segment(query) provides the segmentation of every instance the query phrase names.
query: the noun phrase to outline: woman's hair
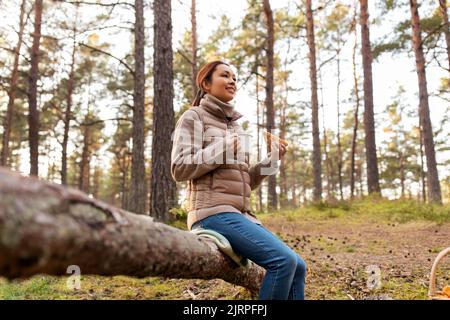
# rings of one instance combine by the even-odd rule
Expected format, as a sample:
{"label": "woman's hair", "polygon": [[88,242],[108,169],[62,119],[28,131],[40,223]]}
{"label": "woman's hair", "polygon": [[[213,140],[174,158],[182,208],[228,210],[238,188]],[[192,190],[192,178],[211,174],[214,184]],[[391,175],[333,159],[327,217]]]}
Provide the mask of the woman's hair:
{"label": "woman's hair", "polygon": [[203,90],[203,82],[206,81],[212,81],[212,75],[218,65],[223,64],[229,66],[229,64],[223,61],[219,60],[215,60],[215,61],[210,62],[203,66],[199,71],[197,75],[196,82],[198,89],[197,93],[192,104],[192,106],[198,106],[202,97],[207,93]]}

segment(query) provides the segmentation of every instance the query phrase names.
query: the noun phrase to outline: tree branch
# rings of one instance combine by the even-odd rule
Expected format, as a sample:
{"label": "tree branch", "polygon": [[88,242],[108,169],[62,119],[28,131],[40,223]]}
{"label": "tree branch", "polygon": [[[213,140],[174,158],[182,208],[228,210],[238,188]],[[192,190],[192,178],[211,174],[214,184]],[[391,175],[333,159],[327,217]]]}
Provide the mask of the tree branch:
{"label": "tree branch", "polygon": [[79,125],[84,126],[92,126],[97,124],[100,123],[108,121],[125,121],[132,122],[132,119],[124,118],[112,118],[110,119],[100,119],[95,121],[89,122],[84,122]]}
{"label": "tree branch", "polygon": [[131,3],[123,2],[105,3],[97,2],[81,1],[77,1],[57,0],[53,0],[56,2],[62,2],[75,5],[91,5],[107,7],[113,7],[117,5],[120,5],[129,6],[133,8],[134,8],[134,5]]}
{"label": "tree branch", "polygon": [[130,72],[133,76],[133,78],[135,74],[133,69],[124,61],[121,59],[116,57],[110,53],[97,48],[91,46],[81,42],[77,43],[81,46],[83,46],[97,52],[105,54],[116,60],[121,64],[128,70],[130,71]]}
{"label": "tree branch", "polygon": [[183,53],[181,49],[177,49],[179,50],[175,51],[179,54],[191,65],[194,63]]}

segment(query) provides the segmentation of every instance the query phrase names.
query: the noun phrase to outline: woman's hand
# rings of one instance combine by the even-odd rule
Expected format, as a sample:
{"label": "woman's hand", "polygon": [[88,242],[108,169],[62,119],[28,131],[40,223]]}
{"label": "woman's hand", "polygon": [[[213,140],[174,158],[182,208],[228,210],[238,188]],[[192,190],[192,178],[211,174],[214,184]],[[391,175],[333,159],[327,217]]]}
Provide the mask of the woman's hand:
{"label": "woman's hand", "polygon": [[279,152],[280,159],[284,158],[285,154],[286,154],[287,150],[288,147],[282,144],[280,144],[279,147],[280,147]]}
{"label": "woman's hand", "polygon": [[274,150],[272,151],[277,152],[278,150],[278,158],[279,160],[283,159],[287,151],[287,149],[288,147],[282,144],[274,143],[273,146],[274,146]]}
{"label": "woman's hand", "polygon": [[273,143],[272,146],[272,151],[268,153],[269,157],[270,155],[271,161],[277,161],[283,159],[287,151],[288,146],[282,145],[284,144]]}

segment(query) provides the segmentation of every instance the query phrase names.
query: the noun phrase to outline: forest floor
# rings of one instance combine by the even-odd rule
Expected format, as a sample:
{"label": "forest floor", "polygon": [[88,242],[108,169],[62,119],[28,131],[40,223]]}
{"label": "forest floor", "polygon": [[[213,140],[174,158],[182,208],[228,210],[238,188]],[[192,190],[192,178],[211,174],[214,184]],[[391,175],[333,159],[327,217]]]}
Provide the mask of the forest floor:
{"label": "forest floor", "polygon": [[[308,266],[308,273],[306,281],[306,299],[427,299],[430,271],[434,260],[439,252],[450,245],[450,206],[438,207],[422,206],[413,201],[391,201],[371,199],[371,200],[338,203],[334,205],[313,206],[258,215],[265,226],[283,240],[305,260]],[[67,277],[59,277],[38,275],[28,279],[9,281],[0,277],[0,299],[202,299],[254,299],[245,288],[229,284],[219,279],[209,280],[166,279],[158,277],[150,277],[139,279],[123,276],[108,277],[96,276],[81,276],[81,289],[73,290],[67,286]],[[450,284],[450,256],[442,260],[437,274],[438,288]],[[177,223],[176,227],[185,228],[184,223]]]}

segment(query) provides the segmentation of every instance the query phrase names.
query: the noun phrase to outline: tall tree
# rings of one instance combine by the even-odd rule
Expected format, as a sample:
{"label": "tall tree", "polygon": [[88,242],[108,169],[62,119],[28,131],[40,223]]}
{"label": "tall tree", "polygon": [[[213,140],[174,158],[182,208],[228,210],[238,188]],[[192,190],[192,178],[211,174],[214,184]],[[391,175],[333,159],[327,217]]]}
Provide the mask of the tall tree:
{"label": "tall tree", "polygon": [[30,164],[30,174],[37,176],[38,174],[38,157],[39,135],[39,112],[37,106],[37,83],[39,75],[39,65],[40,53],[41,27],[43,4],[42,0],[35,0],[34,6],[35,16],[33,38],[33,42],[31,52],[31,60],[30,62],[31,66],[29,74],[28,89],[29,113],[28,117],[29,129]]}
{"label": "tall tree", "polygon": [[374,193],[381,193],[379,182],[379,176],[377,160],[377,154],[375,136],[374,113],[373,93],[372,70],[372,55],[369,30],[369,23],[368,0],[360,0],[360,20],[361,30],[362,52],[363,69],[364,77],[364,114],[365,136],[366,158],[368,190],[369,194]]}
{"label": "tall tree", "polygon": [[2,142],[2,151],[0,159],[0,165],[4,166],[8,166],[9,149],[9,145],[11,130],[12,121],[14,109],[14,104],[16,95],[18,78],[19,74],[19,62],[20,52],[23,40],[23,34],[25,23],[24,21],[26,0],[22,0],[20,8],[19,23],[18,40],[16,46],[14,50],[14,59],[12,71],[8,93],[9,98],[8,102],[6,115],[4,121],[4,132]]}
{"label": "tall tree", "polygon": [[318,108],[317,81],[316,55],[315,48],[314,26],[312,5],[311,4],[311,0],[306,0],[306,13],[307,35],[307,41],[309,49],[309,65],[311,89],[312,130],[313,138],[313,175],[314,181],[313,200],[317,202],[322,200],[322,179],[321,159],[320,134],[318,116]]}
{"label": "tall tree", "polygon": [[424,52],[423,51],[420,24],[417,1],[415,0],[410,0],[412,35],[413,48],[415,53],[416,69],[418,77],[419,93],[419,111],[421,123],[421,127],[423,134],[423,140],[425,151],[427,167],[428,198],[430,202],[442,203],[441,191],[437,168],[433,135],[428,99],[427,81],[426,76]]}
{"label": "tall tree", "polygon": [[135,0],[135,25],[134,29],[135,41],[135,51],[134,53],[135,59],[133,109],[133,125],[132,132],[133,144],[132,151],[131,180],[129,201],[127,209],[140,214],[145,214],[146,192],[145,165],[144,149],[145,147],[145,120],[144,116],[145,112],[145,69],[144,46],[145,39],[144,30],[144,9],[143,0]]}
{"label": "tall tree", "polygon": [[[274,85],[274,25],[273,12],[271,8],[269,0],[263,0],[263,8],[266,19],[267,29],[267,45],[266,52],[267,50],[266,72],[266,85],[265,89],[266,93],[265,103],[266,105],[266,126],[268,131],[271,132],[275,129],[275,114],[273,97]],[[273,210],[277,208],[276,178],[275,175],[268,176],[268,207]]]}
{"label": "tall tree", "polygon": [[171,149],[166,147],[171,145],[171,137],[169,133],[173,133],[175,125],[174,120],[173,97],[173,68],[172,35],[171,1],[163,0],[155,0],[154,5],[154,99],[153,126],[152,151],[151,191],[150,206],[150,214],[158,220],[167,222],[173,218],[169,215],[169,210],[176,205],[176,185],[171,175],[170,167]]}

